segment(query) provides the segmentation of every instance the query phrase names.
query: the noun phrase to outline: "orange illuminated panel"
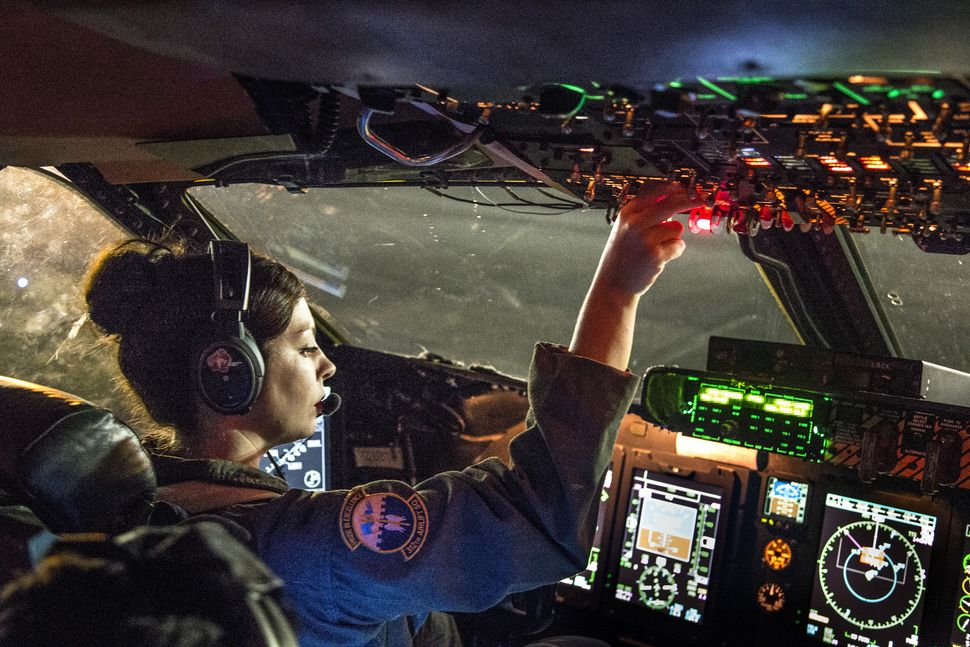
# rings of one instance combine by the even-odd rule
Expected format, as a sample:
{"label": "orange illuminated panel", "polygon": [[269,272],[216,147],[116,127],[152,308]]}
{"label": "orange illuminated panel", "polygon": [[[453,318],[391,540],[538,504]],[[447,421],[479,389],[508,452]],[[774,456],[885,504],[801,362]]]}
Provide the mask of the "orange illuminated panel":
{"label": "orange illuminated panel", "polygon": [[859,161],[865,170],[870,171],[888,171],[891,169],[890,165],[878,156],[859,157]]}
{"label": "orange illuminated panel", "polygon": [[769,167],[771,166],[770,162],[766,159],[762,157],[754,157],[752,158],[745,158],[746,165],[753,167]]}
{"label": "orange illuminated panel", "polygon": [[761,156],[755,148],[743,148],[741,151],[741,156],[746,165],[750,167],[770,167],[771,163],[765,158]]}
{"label": "orange illuminated panel", "polygon": [[828,171],[835,173],[853,173],[854,169],[846,163],[841,161],[834,157],[830,156],[820,157],[819,161],[825,166]]}
{"label": "orange illuminated panel", "polygon": [[791,562],[793,554],[791,545],[783,539],[779,538],[774,538],[767,543],[763,552],[763,558],[767,566],[774,571],[779,571],[788,567]]}
{"label": "orange illuminated panel", "polygon": [[954,164],[954,169],[961,173],[970,173],[970,163],[966,163],[962,164]]}

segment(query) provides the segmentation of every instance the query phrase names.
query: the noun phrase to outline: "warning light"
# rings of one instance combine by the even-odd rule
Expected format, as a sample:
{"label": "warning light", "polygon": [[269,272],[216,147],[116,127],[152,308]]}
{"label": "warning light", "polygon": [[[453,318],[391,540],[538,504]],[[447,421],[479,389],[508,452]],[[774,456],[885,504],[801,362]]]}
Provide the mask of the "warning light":
{"label": "warning light", "polygon": [[780,215],[781,225],[784,231],[789,232],[793,230],[795,225],[794,221],[787,210],[781,210]]}
{"label": "warning light", "polygon": [[957,164],[953,166],[958,172],[963,173],[970,173],[970,163],[963,164]]}
{"label": "warning light", "polygon": [[688,228],[692,233],[711,232],[712,226],[710,211],[706,206],[692,208],[688,222]]}
{"label": "warning light", "polygon": [[870,171],[890,171],[890,166],[881,157],[877,156],[860,157],[859,160],[865,170]]}
{"label": "warning light", "polygon": [[828,156],[826,157],[821,157],[820,161],[830,172],[837,173],[851,173],[855,171],[852,167],[832,156]]}

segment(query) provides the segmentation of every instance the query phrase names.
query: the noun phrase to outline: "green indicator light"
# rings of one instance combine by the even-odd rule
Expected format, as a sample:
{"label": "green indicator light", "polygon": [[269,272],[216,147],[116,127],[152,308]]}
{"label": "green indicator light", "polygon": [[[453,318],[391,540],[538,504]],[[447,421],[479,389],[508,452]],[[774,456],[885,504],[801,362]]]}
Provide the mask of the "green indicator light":
{"label": "green indicator light", "polygon": [[797,100],[803,100],[808,98],[808,95],[805,93],[783,93],[782,96],[784,99]]}
{"label": "green indicator light", "polygon": [[858,94],[840,82],[834,82],[833,87],[852,99],[864,106],[870,105],[870,102],[864,97]]}
{"label": "green indicator light", "polygon": [[670,88],[679,88],[683,87],[683,84],[679,81],[673,81],[668,84]]}
{"label": "green indicator light", "polygon": [[747,401],[756,403],[763,404],[765,400],[763,396],[755,394],[749,394],[745,397]]}
{"label": "green indicator light", "polygon": [[886,98],[890,98],[890,99],[899,97],[902,93],[899,89],[894,89],[890,91],[889,91]]}
{"label": "green indicator light", "polygon": [[933,86],[931,85],[919,84],[921,85],[914,85],[910,87],[910,91],[917,93],[928,93],[933,91]]}
{"label": "green indicator light", "polygon": [[867,85],[862,88],[863,91],[869,93],[885,93],[892,89],[892,86],[886,85],[880,85]]}
{"label": "green indicator light", "polygon": [[563,83],[558,84],[564,88],[581,94],[585,94],[585,90],[582,88],[574,85]]}
{"label": "green indicator light", "polygon": [[702,93],[696,95],[696,98],[700,100],[710,100],[717,99],[718,95],[711,93]]}
{"label": "green indicator light", "polygon": [[937,99],[941,99],[945,97],[945,91],[941,89],[937,89],[932,92],[932,98]]}
{"label": "green indicator light", "polygon": [[699,381],[699,378],[692,376],[688,376],[687,379],[689,381]]}
{"label": "green indicator light", "polygon": [[697,77],[697,81],[702,85],[712,91],[731,101],[736,101],[737,97],[729,92],[721,88],[715,84],[702,77]]}

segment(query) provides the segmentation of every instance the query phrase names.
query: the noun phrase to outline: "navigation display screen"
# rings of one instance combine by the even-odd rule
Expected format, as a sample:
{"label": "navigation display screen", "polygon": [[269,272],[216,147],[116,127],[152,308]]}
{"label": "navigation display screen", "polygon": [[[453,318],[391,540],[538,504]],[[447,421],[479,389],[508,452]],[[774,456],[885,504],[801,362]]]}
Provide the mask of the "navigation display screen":
{"label": "navigation display screen", "polygon": [[327,416],[316,419],[316,429],[313,435],[308,438],[275,447],[261,457],[260,469],[268,473],[278,476],[277,465],[283,477],[291,487],[311,491],[324,491],[330,487],[326,438],[327,428]]}
{"label": "navigation display screen", "polygon": [[961,560],[962,574],[958,596],[951,629],[951,647],[970,647],[970,523],[964,527],[964,536],[962,544]]}
{"label": "navigation display screen", "polygon": [[779,518],[799,524],[804,522],[809,491],[809,483],[791,480],[784,480],[770,475],[767,480],[763,515]]}
{"label": "navigation display screen", "polygon": [[610,493],[614,472],[612,463],[605,476],[597,518],[597,523],[592,547],[590,553],[587,568],[582,572],[561,581],[562,585],[572,586],[585,591],[591,591],[595,582],[599,570],[604,528],[606,524],[606,515],[610,505]]}
{"label": "navigation display screen", "polygon": [[615,596],[618,600],[689,622],[698,623],[702,621],[710,589],[718,526],[722,510],[722,488],[675,476],[634,468],[630,501],[626,514]]}
{"label": "navigation display screen", "polygon": [[830,493],[826,497],[817,569],[806,630],[808,634],[828,644],[853,647],[917,646],[926,589],[926,580],[937,521],[934,516]]}

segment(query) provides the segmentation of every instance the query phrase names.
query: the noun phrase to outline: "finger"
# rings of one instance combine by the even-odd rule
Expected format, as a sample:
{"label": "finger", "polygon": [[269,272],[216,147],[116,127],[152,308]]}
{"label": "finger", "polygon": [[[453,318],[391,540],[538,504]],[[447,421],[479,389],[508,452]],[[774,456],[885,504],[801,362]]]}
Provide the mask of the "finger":
{"label": "finger", "polygon": [[658,224],[680,212],[685,211],[702,204],[702,198],[697,195],[689,195],[684,187],[677,185],[665,186],[666,191],[650,191],[645,194],[639,194],[622,209],[620,215],[627,219],[631,218],[644,219],[643,223],[647,226]]}
{"label": "finger", "polygon": [[686,245],[683,240],[678,239],[674,240],[668,241],[659,246],[659,250],[658,257],[663,263],[667,263],[680,257],[683,253],[686,247]]}
{"label": "finger", "polygon": [[661,239],[678,238],[682,235],[685,229],[684,225],[680,222],[675,220],[666,220],[656,225],[651,229],[657,232]]}

